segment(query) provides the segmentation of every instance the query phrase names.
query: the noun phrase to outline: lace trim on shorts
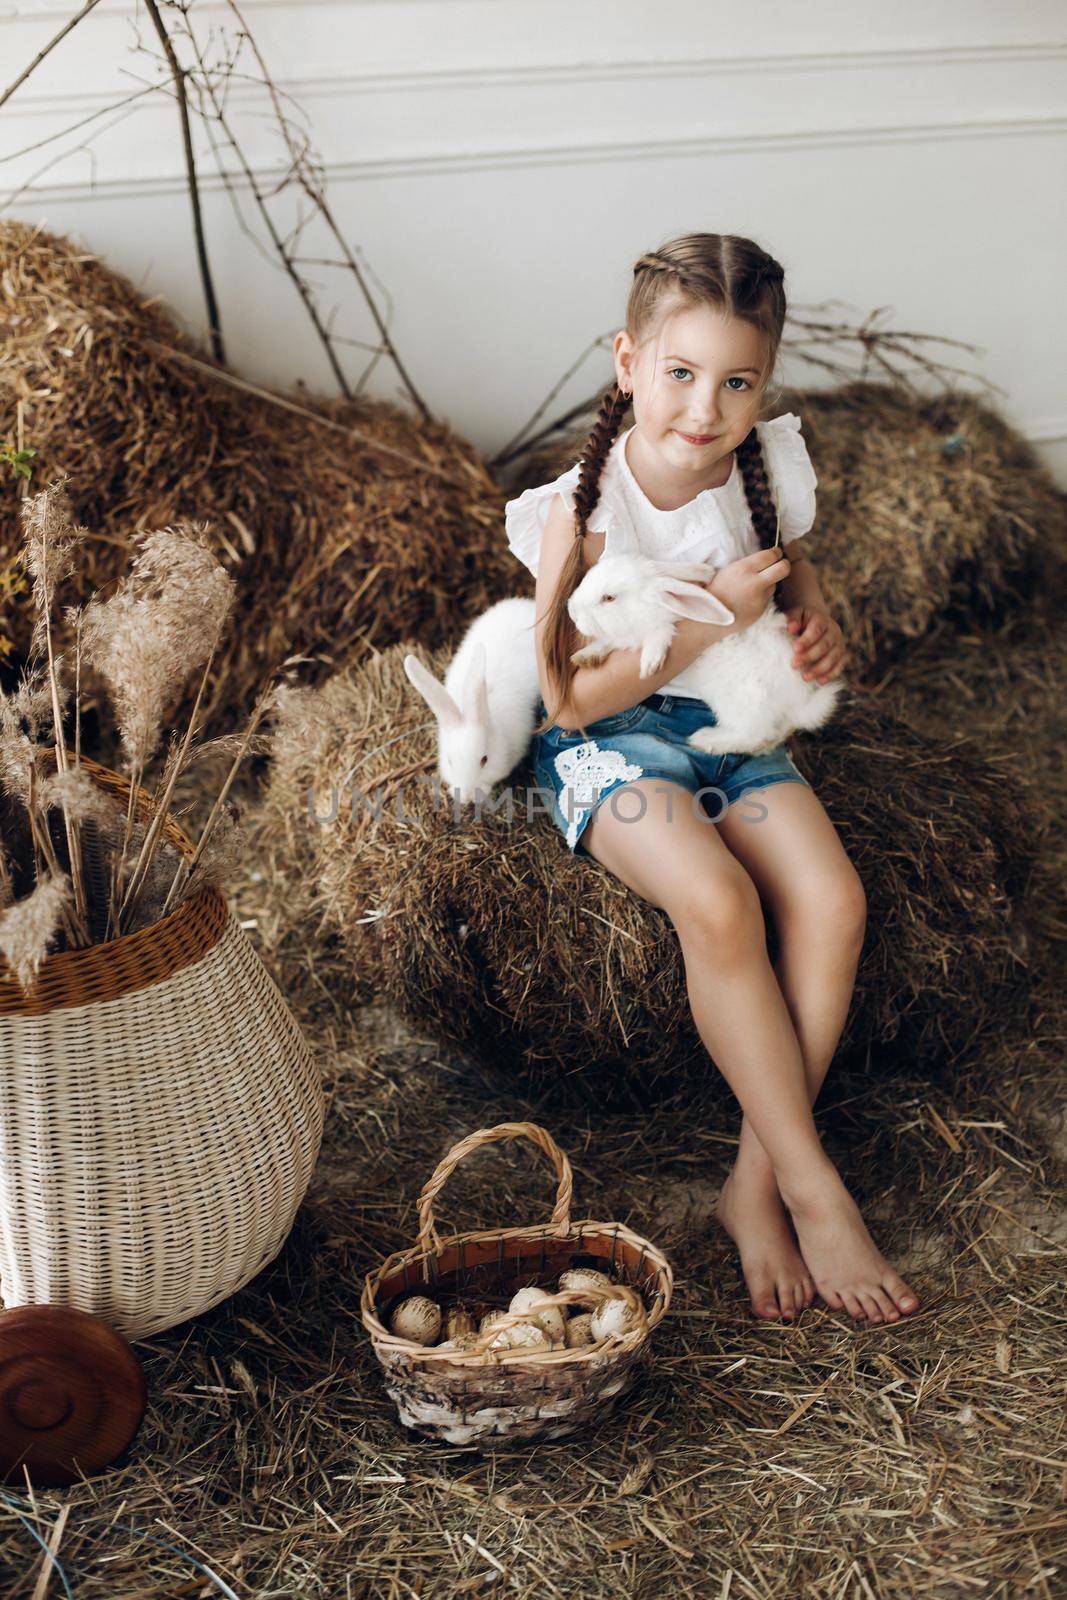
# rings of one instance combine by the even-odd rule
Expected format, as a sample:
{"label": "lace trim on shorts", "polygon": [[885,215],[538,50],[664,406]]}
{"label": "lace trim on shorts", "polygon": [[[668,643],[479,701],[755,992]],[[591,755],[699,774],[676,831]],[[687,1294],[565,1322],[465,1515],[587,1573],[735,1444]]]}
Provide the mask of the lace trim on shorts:
{"label": "lace trim on shorts", "polygon": [[571,848],[575,847],[579,828],[600,792],[616,783],[631,781],[643,775],[644,768],[638,764],[627,762],[622,753],[616,750],[601,750],[595,740],[589,740],[563,751],[555,757],[554,767],[566,790],[570,789],[572,807],[575,803],[580,808],[568,817],[567,842]]}

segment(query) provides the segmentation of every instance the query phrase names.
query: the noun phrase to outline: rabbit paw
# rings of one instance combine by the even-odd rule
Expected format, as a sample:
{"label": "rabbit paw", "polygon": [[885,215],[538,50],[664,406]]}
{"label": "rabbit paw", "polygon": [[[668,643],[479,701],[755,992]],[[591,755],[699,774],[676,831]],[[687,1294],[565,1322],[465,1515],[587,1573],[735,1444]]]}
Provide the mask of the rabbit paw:
{"label": "rabbit paw", "polygon": [[674,621],[669,621],[653,627],[646,635],[643,641],[639,663],[639,676],[644,677],[650,676],[658,670],[668,654],[676,632]]}
{"label": "rabbit paw", "polygon": [[708,725],[695,731],[689,738],[689,743],[694,747],[708,754],[730,754],[730,743],[729,738],[718,725]]}
{"label": "rabbit paw", "polygon": [[571,654],[571,662],[577,666],[589,665],[594,667],[604,661],[611,652],[601,645],[594,644],[583,647]]}

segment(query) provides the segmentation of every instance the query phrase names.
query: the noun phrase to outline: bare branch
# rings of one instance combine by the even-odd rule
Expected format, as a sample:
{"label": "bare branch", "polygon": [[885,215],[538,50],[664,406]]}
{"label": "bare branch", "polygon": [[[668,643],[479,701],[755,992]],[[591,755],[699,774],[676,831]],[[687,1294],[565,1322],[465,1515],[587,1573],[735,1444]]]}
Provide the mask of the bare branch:
{"label": "bare branch", "polygon": [[212,352],[216,360],[225,365],[226,359],[216,296],[207,253],[185,86],[185,72],[180,64],[173,44],[160,16],[155,0],[143,0],[157,31],[169,64],[177,96],[187,180],[192,211],[198,263],[207,308]]}
{"label": "bare branch", "polygon": [[63,27],[35,57],[27,67],[9,86],[0,96],[0,107],[4,104],[47,56],[77,24],[81,20],[98,4],[100,0],[86,0],[81,11],[68,22]]}
{"label": "bare branch", "polygon": [[[877,365],[892,384],[913,396],[919,392],[912,380],[914,370],[943,385],[958,377],[967,377],[989,392],[1007,393],[985,375],[930,358],[921,347],[939,343],[980,355],[981,347],[942,336],[874,327],[876,320],[892,308],[879,306],[857,325],[847,321],[831,322],[799,315],[796,308],[790,311],[779,349],[844,382],[866,378],[870,363]],[[548,408],[554,398],[595,349],[609,347],[615,334],[612,330],[593,340],[553,387],[518,433],[488,461],[490,468],[502,468],[523,457],[594,411],[604,388],[567,409],[531,437],[525,437]],[[860,351],[860,368],[814,353],[827,346],[853,358]],[[842,303],[833,300],[799,310],[822,311]]]}
{"label": "bare branch", "polygon": [[[321,426],[353,438],[368,448],[400,461],[410,468],[440,479],[457,487],[454,477],[438,468],[394,448],[354,427],[339,423],[296,402],[265,389],[247,380],[238,378],[230,372],[218,369],[185,352],[146,338],[145,344],[163,356],[187,364],[229,386],[250,393]],[[461,458],[458,463],[472,477],[484,483],[488,481],[487,474],[474,463]]]}

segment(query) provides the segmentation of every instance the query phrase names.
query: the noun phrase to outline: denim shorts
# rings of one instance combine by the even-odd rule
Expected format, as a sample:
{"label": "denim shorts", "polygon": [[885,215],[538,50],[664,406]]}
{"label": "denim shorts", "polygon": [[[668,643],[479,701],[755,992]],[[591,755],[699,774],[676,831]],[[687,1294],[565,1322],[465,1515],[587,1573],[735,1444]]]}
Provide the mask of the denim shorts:
{"label": "denim shorts", "polygon": [[[704,701],[690,697],[653,693],[630,709],[588,724],[584,733],[554,726],[534,737],[531,754],[536,781],[546,807],[553,795],[552,816],[572,853],[581,848],[581,835],[599,804],[621,786],[640,778],[654,777],[682,785],[696,797],[691,803],[698,815],[701,805],[710,821],[716,821],[745,793],[787,780],[807,784],[783,742],[759,754],[708,754],[687,743],[696,728],[716,724],[716,716]],[[643,813],[631,800],[618,813],[634,820]],[[538,702],[537,715],[539,722],[547,714],[543,702]]]}

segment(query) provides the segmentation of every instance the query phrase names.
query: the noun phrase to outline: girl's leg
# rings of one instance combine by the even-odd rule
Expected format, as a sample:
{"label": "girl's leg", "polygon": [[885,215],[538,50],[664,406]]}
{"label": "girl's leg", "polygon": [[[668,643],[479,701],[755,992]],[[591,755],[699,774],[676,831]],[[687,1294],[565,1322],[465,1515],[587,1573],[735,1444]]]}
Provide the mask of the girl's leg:
{"label": "girl's leg", "polygon": [[582,839],[594,857],[652,903],[666,910],[679,933],[694,1020],[710,1054],[734,1090],[772,1165],[781,1192],[790,1208],[816,1285],[830,1304],[843,1305],[856,1317],[869,1314],[861,1295],[892,1271],[876,1251],[854,1205],[821,1146],[813,1120],[803,1056],[786,1003],[767,956],[762,905],[754,881],[702,812],[695,816],[690,792],[679,786],[652,777],[624,787],[644,791],[645,809],[626,801],[622,788],[600,805]]}
{"label": "girl's leg", "polygon": [[[801,1045],[812,1103],[816,1100],[847,1018],[866,927],[866,900],[861,882],[826,811],[810,789],[790,782],[757,792],[764,816],[743,800],[728,810],[718,822],[718,831],[736,858],[746,867],[774,921],[780,949],[775,971]],[[731,1218],[742,1232],[754,1216],[781,1203],[773,1165],[748,1117],[744,1117],[736,1164],[724,1188],[724,1222],[732,1233]],[[918,1305],[917,1297],[891,1267],[859,1293],[870,1321],[895,1320]]]}
{"label": "girl's leg", "polygon": [[[720,835],[749,872],[774,923],[780,949],[774,970],[799,1039],[811,1103],[816,1103],[848,1014],[864,935],[867,907],[861,880],[846,855],[835,828],[811,790],[785,782],[758,794],[763,814],[743,799],[717,819]],[[716,1214],[737,1245],[757,1316],[788,1319],[814,1299],[815,1288],[806,1267],[800,1297],[776,1289],[768,1270],[766,1238],[785,1229],[794,1238],[771,1162],[747,1116],[743,1116],[736,1162],[720,1193]],[[901,1314],[886,1293],[878,1289],[871,1321],[898,1320]],[[798,834],[803,833],[803,849],[798,849]]]}
{"label": "girl's leg", "polygon": [[[758,1099],[757,1118],[770,1122],[788,1146],[790,1121],[802,1153],[812,1163],[825,1163],[811,1115],[812,1093],[806,1083],[803,1058],[778,984],[767,957],[763,912],[752,879],[723,843],[706,813],[693,814],[693,795],[683,787],[651,777],[623,786],[601,804],[582,837],[591,854],[639,895],[668,913],[680,937],[693,1016],[710,1054],[745,1106]],[[768,1204],[760,1210],[742,1265],[757,1316],[792,1316],[811,1300],[815,1291],[775,1185]],[[638,798],[630,790],[640,790],[647,804],[643,816]]]}
{"label": "girl's leg", "polygon": [[[735,1165],[722,1186],[715,1215],[736,1243],[756,1316],[768,1319],[791,1319],[813,1301],[816,1290],[805,1263],[798,1285],[790,1270],[796,1246],[792,1225],[782,1200],[772,1164],[747,1116],[743,1116]],[[780,953],[774,969],[801,1045],[810,1102],[815,1104],[839,1038],[853,987],[856,963],[846,954],[836,961],[831,950],[791,939],[787,944],[779,928]],[[836,1031],[832,1022],[834,997],[845,996]],[[887,1320],[898,1320],[900,1314],[888,1300]]]}

